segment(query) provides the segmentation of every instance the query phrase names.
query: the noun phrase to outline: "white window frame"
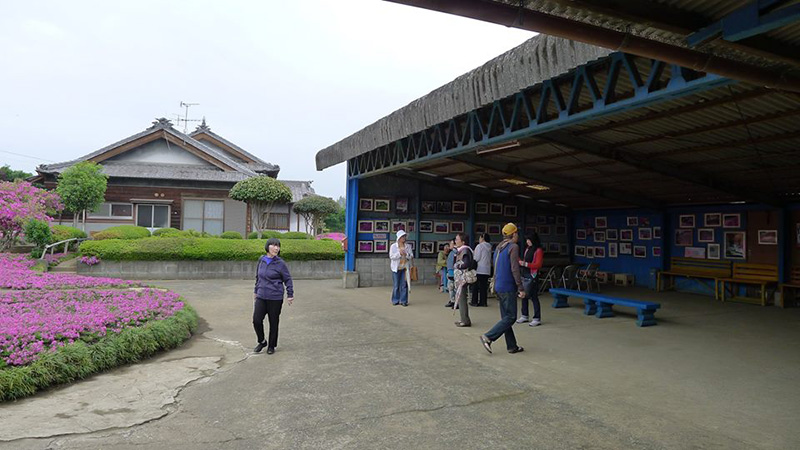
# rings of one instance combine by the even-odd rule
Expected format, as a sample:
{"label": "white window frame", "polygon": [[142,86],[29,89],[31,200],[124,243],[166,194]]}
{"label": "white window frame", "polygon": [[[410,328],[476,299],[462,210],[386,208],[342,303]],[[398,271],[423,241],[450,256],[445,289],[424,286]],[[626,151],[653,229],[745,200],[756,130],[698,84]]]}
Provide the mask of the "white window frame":
{"label": "white window frame", "polygon": [[[155,226],[145,227],[152,231],[157,229],[164,228],[169,228],[171,224],[171,216],[172,212],[171,209],[171,205],[166,204],[162,203],[134,203],[134,215],[135,217],[134,224],[138,226],[138,210],[139,206],[149,206],[153,207],[158,206],[165,206],[168,208],[167,219],[167,223],[166,227],[157,227]],[[151,226],[153,223],[154,217],[154,213],[151,216]],[[152,211],[154,211],[154,207]]]}
{"label": "white window frame", "polygon": [[[205,232],[206,220],[222,221],[222,225],[223,233],[225,230],[225,213],[226,207],[224,199],[204,198],[184,198],[182,201],[181,228],[182,230],[186,230],[185,224],[186,218],[186,201],[199,201],[203,202],[202,210],[203,210],[203,218],[188,218],[191,220],[201,220],[203,224],[202,230],[197,230],[195,231]],[[205,202],[208,201],[218,202],[222,203],[222,219],[210,218],[205,218]]]}
{"label": "white window frame", "polygon": [[[109,205],[109,216],[101,215],[96,215],[89,212],[87,214],[87,218],[92,219],[97,219],[120,220],[132,220],[134,217],[136,204],[132,203],[120,202],[102,202]],[[118,205],[131,206],[132,216],[114,216],[110,214],[114,205]]]}

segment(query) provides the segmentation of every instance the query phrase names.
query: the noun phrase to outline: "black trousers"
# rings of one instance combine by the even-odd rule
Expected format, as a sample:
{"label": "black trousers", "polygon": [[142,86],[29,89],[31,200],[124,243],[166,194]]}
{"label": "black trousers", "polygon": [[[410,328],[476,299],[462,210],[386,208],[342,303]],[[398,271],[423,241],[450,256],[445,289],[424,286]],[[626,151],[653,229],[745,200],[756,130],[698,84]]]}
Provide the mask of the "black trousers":
{"label": "black trousers", "polygon": [[476,301],[478,306],[487,306],[487,298],[489,283],[490,275],[477,274],[477,281],[475,284],[477,287],[477,300],[472,301]]}
{"label": "black trousers", "polygon": [[254,303],[253,324],[257,337],[259,343],[265,342],[264,327],[264,319],[268,315],[269,325],[269,340],[267,344],[269,348],[274,348],[277,346],[279,322],[279,318],[284,300],[265,300],[258,297]]}

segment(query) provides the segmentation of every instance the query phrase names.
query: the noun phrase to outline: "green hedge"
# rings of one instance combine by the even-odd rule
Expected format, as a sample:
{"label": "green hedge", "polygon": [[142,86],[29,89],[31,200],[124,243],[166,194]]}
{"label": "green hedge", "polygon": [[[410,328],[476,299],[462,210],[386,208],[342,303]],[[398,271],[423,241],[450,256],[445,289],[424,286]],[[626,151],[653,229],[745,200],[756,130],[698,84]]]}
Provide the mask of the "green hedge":
{"label": "green hedge", "polygon": [[152,236],[159,237],[173,237],[182,235],[180,230],[173,228],[160,228],[152,232]]}
{"label": "green hedge", "polygon": [[225,239],[243,239],[242,234],[236,231],[225,231],[227,232],[223,232],[220,236],[220,238]]}
{"label": "green hedge", "polygon": [[119,239],[139,239],[152,236],[148,228],[131,225],[122,225],[120,226],[111,227],[94,234],[93,237],[94,240]]}
{"label": "green hedge", "polygon": [[111,334],[90,345],[80,341],[60,348],[52,353],[45,353],[36,361],[28,365],[16,367],[8,367],[0,369],[0,401],[19,399],[54,385],[72,382],[121,365],[137,362],[160,351],[177,347],[190,338],[197,328],[198,316],[192,307],[187,304],[174,315],[163,320],[149,322],[140,327],[125,329],[118,334]]}
{"label": "green hedge", "polygon": [[[314,237],[306,233],[300,232],[287,232],[283,233],[276,231],[264,231],[262,234],[262,239],[276,238],[283,239],[313,239]],[[252,232],[247,235],[247,239],[257,239],[257,232]]]}
{"label": "green hedge", "polygon": [[87,237],[86,233],[77,228],[69,226],[63,225],[51,225],[52,234],[52,238],[50,244],[73,238],[85,238]]}
{"label": "green hedge", "polygon": [[[213,238],[166,237],[129,240],[84,241],[80,248],[81,255],[96,256],[102,260],[115,261],[123,261],[142,260],[146,261],[165,260],[256,260],[264,254],[264,246],[267,240],[244,240]],[[281,257],[288,261],[325,260],[340,260],[344,258],[344,253],[339,243],[335,241],[309,240],[287,240],[282,241]]]}

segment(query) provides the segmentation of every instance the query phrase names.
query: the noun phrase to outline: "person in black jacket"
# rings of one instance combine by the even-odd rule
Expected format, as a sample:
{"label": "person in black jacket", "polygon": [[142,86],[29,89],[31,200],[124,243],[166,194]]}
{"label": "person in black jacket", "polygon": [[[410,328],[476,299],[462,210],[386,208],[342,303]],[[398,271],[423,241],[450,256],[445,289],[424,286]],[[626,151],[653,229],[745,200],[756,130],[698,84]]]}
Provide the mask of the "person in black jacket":
{"label": "person in black jacket", "polygon": [[[273,354],[277,345],[279,320],[284,298],[284,287],[288,297],[286,299],[289,305],[293,304],[294,295],[292,278],[285,262],[279,257],[280,251],[280,241],[276,238],[272,238],[267,241],[265,248],[267,254],[261,257],[258,264],[254,292],[254,304],[253,323],[258,342],[253,351],[258,354],[263,348],[267,346],[267,354]],[[265,340],[263,320],[265,316],[269,316],[269,341]]]}
{"label": "person in black jacket", "polygon": [[458,233],[455,238],[455,250],[457,254],[454,266],[454,278],[456,290],[456,299],[455,303],[460,311],[460,321],[455,322],[456,327],[470,327],[471,325],[467,300],[467,293],[470,288],[470,284],[466,280],[466,272],[475,268],[475,264],[472,249],[466,244],[466,236],[462,233]]}

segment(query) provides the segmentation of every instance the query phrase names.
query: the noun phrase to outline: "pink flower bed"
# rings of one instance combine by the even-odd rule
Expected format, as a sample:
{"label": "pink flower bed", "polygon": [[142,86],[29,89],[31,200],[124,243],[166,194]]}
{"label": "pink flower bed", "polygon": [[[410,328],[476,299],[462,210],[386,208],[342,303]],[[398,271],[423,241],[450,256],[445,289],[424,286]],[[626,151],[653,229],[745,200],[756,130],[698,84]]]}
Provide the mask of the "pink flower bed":
{"label": "pink flower bed", "polygon": [[62,273],[40,273],[31,271],[30,268],[35,262],[24,255],[0,254],[0,289],[53,289],[76,288],[109,287],[120,287],[141,286],[139,282],[110,278],[88,277]]}
{"label": "pink flower bed", "polygon": [[109,290],[93,291],[84,290],[66,291],[30,291],[8,292],[0,294],[0,357],[9,365],[24,365],[36,360],[42,352],[51,351],[81,339],[90,341],[110,333],[118,333],[125,328],[139,326],[149,321],[168,318],[184,307],[176,293],[146,288],[140,290],[118,291]]}
{"label": "pink flower bed", "polygon": [[341,241],[345,239],[345,235],[344,233],[336,232],[332,232],[330,233],[326,233],[315,236],[317,240],[324,239],[332,239],[337,241]]}

